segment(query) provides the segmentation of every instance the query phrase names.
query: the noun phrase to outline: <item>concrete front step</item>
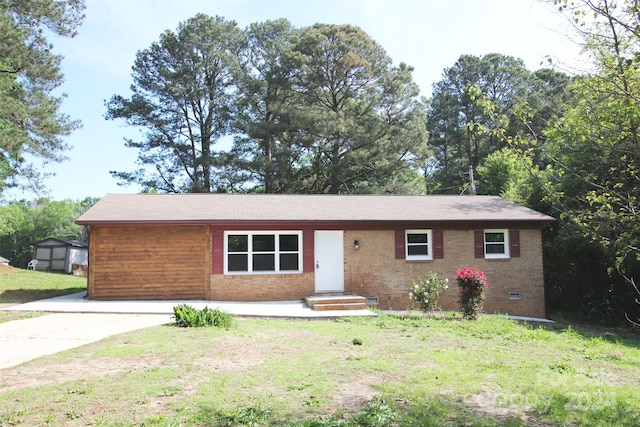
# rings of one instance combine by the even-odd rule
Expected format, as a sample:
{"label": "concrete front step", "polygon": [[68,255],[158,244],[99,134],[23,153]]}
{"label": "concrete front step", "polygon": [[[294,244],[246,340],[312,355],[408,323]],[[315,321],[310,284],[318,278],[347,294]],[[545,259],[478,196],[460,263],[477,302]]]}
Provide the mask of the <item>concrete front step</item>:
{"label": "concrete front step", "polygon": [[305,297],[305,301],[309,307],[316,311],[341,310],[363,310],[367,308],[367,301],[365,297],[350,295],[316,295],[316,296]]}

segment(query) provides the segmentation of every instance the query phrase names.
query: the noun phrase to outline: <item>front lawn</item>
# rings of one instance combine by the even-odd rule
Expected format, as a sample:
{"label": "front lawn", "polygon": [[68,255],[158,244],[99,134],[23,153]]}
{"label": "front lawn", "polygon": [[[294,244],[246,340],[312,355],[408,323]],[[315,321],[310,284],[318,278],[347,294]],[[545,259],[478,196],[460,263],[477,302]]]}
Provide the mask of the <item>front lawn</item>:
{"label": "front lawn", "polygon": [[[20,304],[32,301],[78,292],[85,291],[87,281],[86,277],[76,276],[65,274],[49,273],[18,269],[4,266],[0,270],[0,306]],[[31,318],[33,313],[24,313],[0,311],[0,322],[18,319],[26,316]]]}
{"label": "front lawn", "polygon": [[624,330],[601,330],[596,334],[576,326],[541,326],[485,316],[476,321],[465,321],[455,314],[444,317],[400,316],[382,314],[377,318],[344,318],[330,321],[238,319],[230,329],[160,326],[112,337],[103,341],[3,370],[0,376],[0,425],[219,426],[426,426],[457,425],[471,426],[640,425],[640,338]]}

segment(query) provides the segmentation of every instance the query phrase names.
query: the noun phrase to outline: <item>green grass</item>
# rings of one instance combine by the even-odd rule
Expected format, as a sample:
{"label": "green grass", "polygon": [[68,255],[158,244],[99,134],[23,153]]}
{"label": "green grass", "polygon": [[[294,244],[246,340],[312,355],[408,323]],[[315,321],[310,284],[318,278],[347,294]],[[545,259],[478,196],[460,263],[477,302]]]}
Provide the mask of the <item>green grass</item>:
{"label": "green grass", "polygon": [[[0,278],[0,304],[20,304],[28,302],[82,291],[86,291],[86,278],[84,277],[63,274],[39,272],[29,270],[15,269],[1,271]],[[23,318],[34,317],[34,313],[25,313],[0,311],[0,322],[4,322]]]}
{"label": "green grass", "polygon": [[477,321],[464,321],[454,314],[447,317],[395,316],[381,314],[378,318],[344,318],[331,321],[240,319],[230,328],[181,328],[170,325],[140,330],[4,370],[0,376],[0,425],[16,425],[201,426],[415,426],[466,425],[470,426],[583,425],[639,426],[640,420],[640,337],[627,331],[592,330],[560,325],[546,327],[515,322],[499,317],[483,317]]}

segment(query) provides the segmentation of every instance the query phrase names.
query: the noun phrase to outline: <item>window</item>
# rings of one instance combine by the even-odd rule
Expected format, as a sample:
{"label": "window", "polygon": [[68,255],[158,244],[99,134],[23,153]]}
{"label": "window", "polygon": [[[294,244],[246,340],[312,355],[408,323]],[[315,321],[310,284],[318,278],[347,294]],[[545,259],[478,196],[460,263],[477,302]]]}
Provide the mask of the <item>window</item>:
{"label": "window", "polygon": [[405,255],[407,260],[433,260],[432,245],[432,230],[405,230]]}
{"label": "window", "polygon": [[507,229],[490,229],[488,230],[484,230],[484,254],[485,258],[509,258],[509,234]]}
{"label": "window", "polygon": [[300,273],[302,268],[301,231],[268,232],[257,231],[253,232],[245,232],[227,231],[225,235],[225,273],[234,274],[286,273]]}

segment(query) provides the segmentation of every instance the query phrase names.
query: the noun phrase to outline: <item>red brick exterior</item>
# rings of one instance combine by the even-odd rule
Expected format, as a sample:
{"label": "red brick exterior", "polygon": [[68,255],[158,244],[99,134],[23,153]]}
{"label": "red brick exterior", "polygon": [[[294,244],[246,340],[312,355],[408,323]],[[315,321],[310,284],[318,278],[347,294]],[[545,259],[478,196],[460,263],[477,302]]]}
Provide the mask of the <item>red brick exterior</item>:
{"label": "red brick exterior", "polygon": [[[201,226],[107,227],[93,227],[90,244],[89,298],[179,299],[187,296],[212,300],[253,301],[297,300],[314,294],[313,249],[312,244],[314,225],[307,225],[289,227],[303,231],[304,273],[290,274],[225,275],[222,270],[223,240],[220,227]],[[519,230],[519,256],[506,259],[485,259],[475,257],[474,231],[479,228],[468,229],[452,226],[432,227],[437,231],[438,257],[430,261],[408,261],[398,255],[397,237],[405,227],[390,229],[344,229],[344,293],[378,298],[380,309],[404,309],[413,307],[407,293],[413,279],[419,279],[431,271],[449,279],[449,287],[441,297],[440,304],[444,309],[457,309],[458,290],[454,278],[456,271],[464,267],[478,267],[486,273],[490,286],[485,303],[485,312],[537,317],[545,317],[541,229],[530,225],[525,227],[511,226],[510,230]],[[508,295],[519,291],[521,299],[512,301]],[[359,241],[359,250],[354,249],[354,240]],[[282,229],[282,225],[263,229]]]}
{"label": "red brick exterior", "polygon": [[[477,267],[486,273],[490,287],[484,304],[485,312],[537,317],[545,317],[544,290],[541,233],[539,229],[520,229],[520,256],[507,259],[492,259],[476,258],[474,251],[474,230],[443,230],[443,258],[430,261],[410,261],[394,258],[394,231],[345,231],[345,292],[379,299],[379,307],[383,309],[404,309],[412,307],[412,302],[408,297],[408,290],[412,280],[419,279],[431,271],[449,280],[449,288],[441,295],[440,304],[443,309],[457,310],[458,289],[454,278],[457,271],[464,267]],[[521,300],[509,300],[509,293],[520,292]],[[353,240],[359,240],[359,250],[355,251],[352,245]]]}

